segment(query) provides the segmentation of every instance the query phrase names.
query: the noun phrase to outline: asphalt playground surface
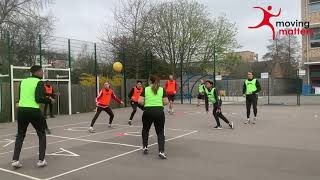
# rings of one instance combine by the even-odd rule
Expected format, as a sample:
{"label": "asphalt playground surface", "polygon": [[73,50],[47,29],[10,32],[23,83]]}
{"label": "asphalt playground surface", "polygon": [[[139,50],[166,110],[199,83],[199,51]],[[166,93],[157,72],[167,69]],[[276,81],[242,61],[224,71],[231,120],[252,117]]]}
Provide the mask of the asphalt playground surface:
{"label": "asphalt playground surface", "polygon": [[227,117],[235,123],[235,130],[229,129],[227,125],[222,123],[225,128],[221,130],[213,130],[215,122],[211,113],[206,114],[203,106],[199,107],[192,105],[176,105],[176,115],[166,115],[166,152],[168,156],[168,160],[160,160],[158,156],[156,135],[153,127],[149,137],[150,151],[149,155],[143,155],[141,149],[141,117],[142,113],[139,109],[133,121],[133,126],[128,126],[127,121],[131,112],[131,108],[114,109],[115,116],[113,128],[108,128],[106,123],[107,117],[105,113],[101,114],[95,125],[96,133],[90,134],[87,130],[94,113],[79,114],[68,116],[60,116],[53,119],[48,119],[49,126],[52,130],[52,134],[47,136],[47,156],[48,166],[44,168],[37,168],[36,164],[38,157],[38,141],[31,124],[27,134],[20,159],[23,164],[21,169],[15,170],[10,167],[14,145],[13,141],[16,130],[16,123],[0,124],[0,180],[42,179],[51,180],[85,180],[89,179],[136,180],[148,179],[159,180],[167,179],[182,180],[300,180],[320,180],[320,113],[319,106],[259,106],[259,118],[256,125],[245,125],[245,107],[241,105],[225,105],[222,110]]}

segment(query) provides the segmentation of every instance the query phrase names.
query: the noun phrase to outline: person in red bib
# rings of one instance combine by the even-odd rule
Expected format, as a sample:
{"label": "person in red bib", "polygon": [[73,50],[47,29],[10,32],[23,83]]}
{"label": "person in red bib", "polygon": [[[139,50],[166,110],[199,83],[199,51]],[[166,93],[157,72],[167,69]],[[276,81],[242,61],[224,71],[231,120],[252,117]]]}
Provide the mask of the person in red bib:
{"label": "person in red bib", "polygon": [[118,98],[116,96],[111,88],[110,84],[109,82],[105,82],[104,87],[102,90],[101,89],[98,96],[96,99],[96,103],[97,109],[94,117],[92,120],[89,130],[90,133],[94,133],[95,131],[93,128],[94,125],[101,112],[104,111],[110,116],[109,119],[109,126],[110,128],[114,117],[114,116],[113,112],[110,106],[111,99],[115,100],[118,103],[122,105],[124,104],[124,102]]}
{"label": "person in red bib", "polygon": [[140,96],[143,92],[144,90],[142,86],[142,81],[138,80],[136,86],[132,88],[128,96],[131,100],[131,105],[133,109],[133,110],[130,117],[128,124],[131,125],[132,125],[132,120],[136,112],[138,107],[143,111],[144,109],[144,107],[138,103],[138,101],[140,97]]}
{"label": "person in red bib", "polygon": [[[55,99],[55,95],[56,96],[54,92],[53,88],[49,83],[49,81],[46,81],[45,85],[45,89],[46,93],[45,92],[46,98],[52,97],[51,98]],[[53,118],[54,118],[53,111],[53,104],[51,103],[49,104],[45,104],[44,109],[44,117],[47,118],[47,111],[49,105],[50,117]]]}
{"label": "person in red bib", "polygon": [[173,75],[169,75],[169,80],[167,80],[165,85],[166,93],[168,97],[169,103],[169,114],[174,114],[174,111],[173,104],[175,97],[176,92],[177,94],[178,86],[176,80],[173,79]]}

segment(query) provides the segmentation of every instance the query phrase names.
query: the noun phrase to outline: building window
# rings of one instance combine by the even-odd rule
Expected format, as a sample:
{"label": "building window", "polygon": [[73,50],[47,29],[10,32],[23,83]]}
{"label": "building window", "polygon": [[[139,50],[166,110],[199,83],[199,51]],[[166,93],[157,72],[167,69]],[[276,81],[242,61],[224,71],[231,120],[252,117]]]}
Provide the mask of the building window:
{"label": "building window", "polygon": [[309,0],[309,4],[313,3],[317,3],[320,2],[320,0]]}
{"label": "building window", "polygon": [[320,0],[310,0],[309,3],[309,12],[311,13],[316,12],[320,12]]}
{"label": "building window", "polygon": [[311,48],[315,48],[320,47],[320,28],[311,29],[314,31],[312,32],[314,33],[310,34],[310,44]]}

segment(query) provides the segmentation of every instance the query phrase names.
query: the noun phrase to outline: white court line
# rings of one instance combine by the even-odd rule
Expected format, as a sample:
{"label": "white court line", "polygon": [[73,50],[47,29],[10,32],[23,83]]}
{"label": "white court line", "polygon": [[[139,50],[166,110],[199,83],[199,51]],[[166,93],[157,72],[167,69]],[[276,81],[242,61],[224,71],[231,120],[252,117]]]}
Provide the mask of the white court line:
{"label": "white court line", "polygon": [[[69,124],[58,126],[51,127],[50,129],[55,129],[68,126],[76,125],[88,123],[89,125],[89,122],[81,122],[79,123]],[[9,134],[5,135],[0,135],[0,137],[3,137],[17,135],[15,134]],[[34,133],[37,131],[30,131],[32,132],[28,132],[30,133]]]}
{"label": "white court line", "polygon": [[[78,137],[76,138],[83,138],[92,136],[105,133],[111,132],[124,129],[126,129],[129,127],[125,127],[123,128],[122,128],[110,130],[105,131],[97,133],[87,135]],[[55,144],[63,142],[70,141],[70,139],[66,139],[64,140],[58,141],[50,143],[47,143],[47,145]],[[25,150],[34,148],[38,148],[40,146],[31,146],[29,147],[24,148],[21,150]],[[6,152],[0,153],[0,155],[3,155],[8,154],[13,152],[14,151],[10,151]]]}
{"label": "white court line", "polygon": [[[99,161],[82,167],[66,172],[49,178],[45,179],[46,180],[51,180],[60,177],[76,172],[90,167],[93,166],[109,161],[126,155],[131,154],[138,151],[142,149],[143,148],[140,148],[133,150],[116,156]],[[199,131],[192,131],[192,132],[185,134],[172,138],[166,140],[166,142],[173,140],[195,133]],[[156,143],[152,144],[148,147],[150,147],[158,144]]]}
{"label": "white court line", "polygon": [[141,146],[129,145],[131,144],[124,144],[120,143],[108,142],[101,141],[91,140],[76,138],[68,137],[60,136],[52,135],[48,135],[46,136],[61,138],[72,140],[82,141],[87,142],[97,143],[104,144],[117,145],[130,147],[134,147],[136,148]]}
{"label": "white court line", "polygon": [[35,177],[34,177],[23,174],[13,171],[1,168],[0,167],[0,171],[6,172],[12,174],[20,176],[26,178],[33,180],[43,180]]}
{"label": "white court line", "polygon": [[[192,131],[197,131],[195,130],[181,129],[167,128],[165,128],[166,130],[179,131],[185,132]],[[130,125],[132,126],[128,125],[115,124],[113,125],[128,127],[137,127],[141,128],[144,126],[136,126]],[[108,124],[106,123],[95,123],[98,124]]]}

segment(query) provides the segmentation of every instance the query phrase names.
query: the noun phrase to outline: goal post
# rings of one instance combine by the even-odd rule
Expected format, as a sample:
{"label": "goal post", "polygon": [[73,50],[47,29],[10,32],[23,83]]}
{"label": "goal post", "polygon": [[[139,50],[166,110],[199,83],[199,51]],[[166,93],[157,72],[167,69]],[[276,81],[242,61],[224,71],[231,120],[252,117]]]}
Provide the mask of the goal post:
{"label": "goal post", "polygon": [[[46,82],[44,81],[57,82],[63,82],[67,83],[68,88],[68,114],[71,115],[72,113],[72,101],[71,94],[72,96],[71,89],[71,72],[70,68],[53,68],[48,65],[49,66],[43,65],[45,66],[42,66],[43,71],[46,72],[52,71],[55,72],[60,71],[58,72],[63,72],[67,75],[57,75],[54,77],[48,77],[45,72],[44,75],[41,81]],[[16,121],[15,120],[15,105],[16,107],[14,92],[15,92],[14,85],[15,82],[20,82],[24,79],[27,78],[15,78],[14,75],[14,71],[17,70],[30,70],[31,67],[19,66],[15,66],[11,65],[10,68],[11,93],[12,117],[12,122]],[[58,103],[58,107],[59,109],[59,105]]]}

